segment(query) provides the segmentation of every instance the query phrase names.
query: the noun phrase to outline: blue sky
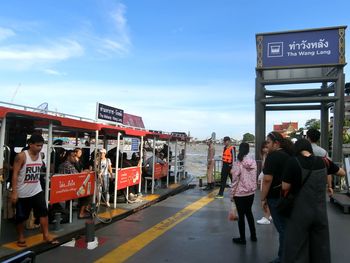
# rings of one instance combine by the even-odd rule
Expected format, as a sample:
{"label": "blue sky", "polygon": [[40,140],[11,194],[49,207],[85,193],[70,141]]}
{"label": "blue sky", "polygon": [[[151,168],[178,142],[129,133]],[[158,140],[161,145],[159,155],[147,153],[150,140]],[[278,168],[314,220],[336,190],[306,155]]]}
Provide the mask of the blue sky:
{"label": "blue sky", "polygon": [[[349,25],[350,2],[346,0],[322,1],[287,1],[201,0],[132,0],[97,0],[23,1],[13,0],[2,2],[0,10],[0,73],[1,101],[36,107],[46,101],[50,110],[91,118],[95,117],[96,102],[100,102],[142,117],[147,128],[168,131],[190,131],[192,136],[199,138],[207,138],[215,131],[218,138],[228,135],[237,139],[247,132],[254,133],[254,105],[256,56],[255,33]],[[284,121],[298,121],[302,127],[309,118],[319,118],[319,112],[304,112],[267,113],[267,130],[272,130],[272,124]],[[349,81],[349,68],[345,67],[346,81]],[[349,43],[349,30],[345,39]],[[347,44],[346,55],[350,52]]]}

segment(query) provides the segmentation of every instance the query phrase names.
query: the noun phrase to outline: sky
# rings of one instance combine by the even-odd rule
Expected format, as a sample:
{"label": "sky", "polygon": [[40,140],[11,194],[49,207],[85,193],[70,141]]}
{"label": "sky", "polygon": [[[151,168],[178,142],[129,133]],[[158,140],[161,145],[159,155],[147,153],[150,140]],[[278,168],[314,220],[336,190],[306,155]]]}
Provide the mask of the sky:
{"label": "sky", "polygon": [[[26,1],[12,0],[2,2],[0,10],[0,101],[35,107],[47,101],[50,110],[94,119],[96,114],[96,102],[102,103],[142,117],[146,127],[153,130],[190,132],[191,136],[200,139],[209,138],[214,131],[217,138],[228,136],[241,140],[245,133],[255,133],[255,114],[254,110],[256,53],[255,34],[260,33],[349,25],[350,2],[346,0],[320,1],[294,1],[198,0],[94,0]],[[319,111],[297,112],[267,112],[267,131],[272,130],[274,123],[297,121],[303,127],[307,119],[319,118]],[[348,67],[345,67],[346,81],[350,81]],[[345,54],[348,61],[350,50],[347,44]],[[345,42],[349,42],[349,33],[347,29]]]}

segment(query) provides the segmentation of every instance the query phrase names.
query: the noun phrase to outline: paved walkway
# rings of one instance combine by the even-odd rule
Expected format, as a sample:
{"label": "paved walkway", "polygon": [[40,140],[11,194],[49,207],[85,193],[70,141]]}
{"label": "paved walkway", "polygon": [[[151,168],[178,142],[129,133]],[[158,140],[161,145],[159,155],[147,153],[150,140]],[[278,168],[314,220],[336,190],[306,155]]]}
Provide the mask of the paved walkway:
{"label": "paved walkway", "polygon": [[[38,255],[36,262],[62,262],[62,254],[65,263],[76,262],[168,262],[199,262],[203,263],[220,262],[267,262],[274,258],[277,252],[278,238],[277,233],[273,225],[257,225],[258,242],[254,243],[247,240],[247,246],[236,245],[231,242],[231,238],[238,235],[237,223],[228,221],[227,217],[229,206],[229,201],[227,197],[223,199],[214,199],[217,190],[211,193],[202,191],[197,187],[178,194],[138,212],[96,231],[96,235],[100,241],[100,245],[91,251],[83,247],[81,241],[72,242]],[[350,215],[342,213],[341,209],[333,204],[328,203],[328,209],[331,238],[332,262],[347,262],[349,258],[350,230]],[[261,215],[259,191],[257,192],[253,209],[254,216],[258,219]],[[224,191],[226,196],[228,191]]]}
{"label": "paved walkway", "polygon": [[[55,246],[46,243],[42,241],[42,235],[39,229],[27,230],[25,232],[27,247],[23,248],[17,246],[17,236],[13,220],[8,220],[2,219],[2,228],[0,240],[0,262],[4,261],[3,260],[21,253],[24,251],[29,250],[33,251],[38,254],[53,248]],[[192,180],[192,178],[187,178],[186,180],[182,180],[181,183],[169,185],[169,188],[165,188],[157,189],[154,194],[144,194],[141,202],[129,204],[123,203],[118,203],[117,208],[113,209],[109,212],[104,208],[100,210],[99,217],[103,220],[107,220],[111,219],[114,222],[126,217],[136,212],[154,204],[170,196],[178,193],[187,189],[189,184]],[[54,225],[50,224],[50,232],[53,237],[58,239],[61,244],[69,241],[73,238],[85,234],[85,224],[86,220],[77,219],[76,211],[73,211],[73,222],[69,224],[62,224],[59,230],[55,232]],[[97,220],[96,223],[95,230],[105,226],[105,224]]]}

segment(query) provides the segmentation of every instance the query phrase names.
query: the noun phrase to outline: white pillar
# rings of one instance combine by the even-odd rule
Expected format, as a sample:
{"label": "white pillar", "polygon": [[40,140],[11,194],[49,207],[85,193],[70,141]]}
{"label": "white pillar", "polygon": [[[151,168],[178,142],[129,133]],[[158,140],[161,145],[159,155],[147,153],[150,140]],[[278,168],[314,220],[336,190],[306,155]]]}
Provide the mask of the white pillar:
{"label": "white pillar", "polygon": [[114,204],[113,202],[114,208],[116,208],[117,200],[117,195],[118,179],[119,163],[119,156],[120,140],[121,133],[119,132],[118,131],[117,141],[116,158],[115,179],[114,196]]}
{"label": "white pillar", "polygon": [[50,120],[48,131],[48,139],[46,157],[46,172],[45,185],[45,189],[43,189],[45,192],[45,198],[46,204],[48,207],[49,199],[49,187],[50,179],[51,161],[52,143],[53,136],[52,133],[53,129],[53,125],[51,121]]}
{"label": "white pillar", "polygon": [[169,171],[170,159],[170,137],[168,140],[167,158],[168,169],[167,176],[167,189],[169,185],[169,177],[170,169]]}
{"label": "white pillar", "polygon": [[177,171],[178,155],[177,140],[176,138],[175,143],[175,155],[174,159],[175,157],[174,166],[174,182],[177,183]]}
{"label": "white pillar", "polygon": [[[0,137],[0,168],[3,169],[4,155],[5,138],[6,124],[6,118],[5,116],[2,120],[1,124]],[[3,195],[2,191],[3,187],[3,174],[0,183],[0,234],[1,232],[2,213],[2,209],[3,205],[2,203],[3,199]],[[6,199],[5,201],[7,201]]]}
{"label": "white pillar", "polygon": [[152,188],[151,192],[153,195],[154,191],[154,182],[155,166],[155,157],[156,159],[155,152],[155,145],[156,137],[154,137],[153,140],[153,160],[152,167],[153,165],[152,174]]}
{"label": "white pillar", "polygon": [[[140,158],[139,162],[140,170],[140,176],[139,174],[140,178],[142,175],[142,168],[143,152],[143,145],[144,141],[143,140],[143,136],[141,136],[140,148],[140,152],[139,157]],[[140,180],[138,189],[138,193],[141,193],[142,182],[142,178],[141,177]]]}

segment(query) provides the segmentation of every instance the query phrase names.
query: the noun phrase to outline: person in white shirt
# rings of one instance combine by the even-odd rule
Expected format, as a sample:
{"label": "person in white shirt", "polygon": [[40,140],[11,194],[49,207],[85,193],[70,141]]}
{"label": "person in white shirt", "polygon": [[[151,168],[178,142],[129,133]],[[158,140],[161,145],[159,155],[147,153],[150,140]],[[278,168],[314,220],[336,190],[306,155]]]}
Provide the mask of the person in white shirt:
{"label": "person in white shirt", "polygon": [[12,187],[12,192],[11,199],[12,203],[16,205],[16,213],[15,218],[16,224],[16,228],[18,235],[17,246],[21,247],[25,247],[27,246],[24,235],[24,229],[26,220],[28,219],[31,211],[33,208],[34,216],[35,218],[39,218],[44,242],[55,245],[59,243],[58,241],[53,239],[49,234],[48,227],[48,212],[47,205],[45,201],[45,196],[40,183],[40,171],[43,164],[40,152],[44,144],[44,140],[42,136],[34,133],[28,140],[28,149],[16,155],[13,166]]}
{"label": "person in white shirt", "polygon": [[306,136],[309,142],[310,141],[313,151],[314,156],[324,157],[328,157],[328,154],[326,150],[319,146],[317,144],[320,138],[320,133],[317,129],[311,128],[307,131]]}

